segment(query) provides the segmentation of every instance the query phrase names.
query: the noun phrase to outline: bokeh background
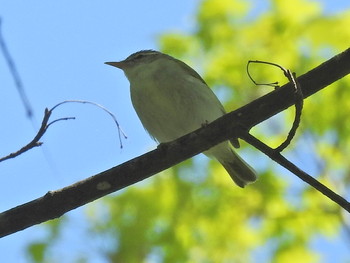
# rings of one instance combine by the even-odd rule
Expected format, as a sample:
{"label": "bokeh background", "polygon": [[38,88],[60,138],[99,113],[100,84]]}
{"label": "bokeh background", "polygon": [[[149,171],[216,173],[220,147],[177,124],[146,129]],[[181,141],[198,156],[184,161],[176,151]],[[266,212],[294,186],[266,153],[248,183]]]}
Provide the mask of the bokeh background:
{"label": "bokeh background", "polygon": [[[52,125],[43,138],[44,145],[0,164],[0,211],[4,211],[107,169],[153,149],[156,145],[144,130],[131,105],[127,80],[121,71],[102,64],[106,61],[121,60],[133,52],[144,49],[161,50],[185,61],[197,70],[214,90],[229,112],[270,91],[270,87],[255,87],[246,76],[245,65],[249,59],[259,59],[279,63],[300,75],[350,46],[350,4],[348,0],[296,1],[269,0],[109,1],[0,1],[1,32],[18,70],[34,114],[33,118],[28,118],[4,57],[0,56],[1,85],[0,92],[0,155],[4,156],[28,143],[35,135],[46,107],[50,108],[64,100],[76,99],[92,101],[103,105],[113,112],[128,137],[120,148],[116,126],[106,113],[92,105],[65,104],[55,110],[51,119],[74,116],[76,120],[62,121]],[[70,212],[60,219],[36,226],[0,239],[0,262],[350,262],[350,217],[344,211],[248,145],[243,143],[239,152],[259,173],[259,181],[245,189],[236,187],[218,164],[202,156],[198,156],[147,180]],[[337,192],[350,200],[349,181],[350,122],[348,118],[349,113],[350,79],[346,77],[307,100],[297,138],[286,152],[286,156],[304,170],[315,176]],[[275,147],[288,132],[293,115],[293,108],[254,128],[253,134]],[[270,67],[255,66],[252,73],[259,82],[285,81],[278,71]]]}

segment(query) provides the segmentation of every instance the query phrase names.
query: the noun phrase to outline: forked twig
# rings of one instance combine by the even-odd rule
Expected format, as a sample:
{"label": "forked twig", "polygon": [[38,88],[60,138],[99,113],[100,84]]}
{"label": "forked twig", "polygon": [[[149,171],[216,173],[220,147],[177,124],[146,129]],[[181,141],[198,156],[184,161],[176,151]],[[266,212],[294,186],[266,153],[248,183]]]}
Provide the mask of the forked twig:
{"label": "forked twig", "polygon": [[[54,123],[47,124],[52,113],[52,110],[48,110],[46,107],[44,114],[43,120],[42,121],[41,126],[38,132],[31,142],[30,142],[26,145],[17,151],[10,154],[4,157],[0,158],[0,162],[13,158],[14,158],[27,151],[35,147],[41,146],[42,142],[39,141],[45,133],[50,124]],[[68,117],[66,118],[62,118],[55,121],[74,119],[74,117]]]}
{"label": "forked twig", "polygon": [[296,74],[291,72],[290,70],[283,67],[275,63],[263,61],[255,60],[254,61],[250,60],[247,64],[247,73],[249,77],[255,85],[264,85],[271,86],[275,88],[279,88],[278,82],[267,83],[265,84],[257,83],[252,77],[249,71],[249,67],[250,63],[259,63],[271,65],[277,67],[282,70],[284,74],[288,79],[293,86],[295,90],[295,115],[294,119],[293,124],[285,140],[277,147],[274,149],[278,152],[282,152],[291,142],[295,135],[298,128],[300,124],[301,117],[303,106],[303,96],[301,87],[296,78]]}
{"label": "forked twig", "polygon": [[121,149],[123,147],[121,135],[126,139],[127,137],[121,128],[114,114],[107,109],[101,105],[93,102],[88,101],[76,100],[68,100],[59,103],[49,110],[50,109],[45,108],[44,116],[42,121],[41,126],[35,137],[26,145],[17,151],[10,154],[4,157],[0,158],[0,162],[16,157],[25,152],[35,147],[41,146],[43,143],[39,141],[45,133],[48,128],[53,124],[59,121],[75,119],[75,117],[66,117],[57,119],[49,122],[50,117],[53,111],[54,110],[61,105],[67,103],[71,103],[73,102],[78,103],[91,104],[96,106],[102,109],[110,115],[113,119],[117,126],[120,145]]}

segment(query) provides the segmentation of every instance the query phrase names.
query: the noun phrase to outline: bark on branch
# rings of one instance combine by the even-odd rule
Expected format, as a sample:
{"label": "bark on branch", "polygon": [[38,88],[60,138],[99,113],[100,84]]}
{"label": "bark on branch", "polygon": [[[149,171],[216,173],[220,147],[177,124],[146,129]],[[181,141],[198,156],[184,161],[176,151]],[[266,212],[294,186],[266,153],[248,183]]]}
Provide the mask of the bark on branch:
{"label": "bark on branch", "polygon": [[[96,175],[59,190],[49,192],[42,197],[4,212],[0,214],[0,237],[4,236],[60,216],[69,211],[108,194],[138,182],[204,151],[221,142],[241,135],[242,129],[247,132],[252,127],[293,105],[295,101],[293,84],[287,84],[282,87],[226,115],[204,127],[182,137],[172,142],[162,145],[155,150],[126,162]],[[350,73],[350,48],[298,78],[299,83],[305,98],[313,94]]]}

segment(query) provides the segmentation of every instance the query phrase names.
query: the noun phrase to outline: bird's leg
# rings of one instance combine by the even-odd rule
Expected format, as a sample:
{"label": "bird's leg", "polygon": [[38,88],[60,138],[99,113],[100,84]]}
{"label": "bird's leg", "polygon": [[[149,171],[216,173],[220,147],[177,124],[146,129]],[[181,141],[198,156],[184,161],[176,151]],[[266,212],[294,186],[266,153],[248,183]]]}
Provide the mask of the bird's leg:
{"label": "bird's leg", "polygon": [[169,142],[161,142],[163,143],[159,143],[157,146],[157,149],[161,150],[162,152],[166,152],[169,147],[168,148]]}
{"label": "bird's leg", "polygon": [[208,120],[205,120],[205,122],[201,124],[201,127],[205,127],[209,124]]}

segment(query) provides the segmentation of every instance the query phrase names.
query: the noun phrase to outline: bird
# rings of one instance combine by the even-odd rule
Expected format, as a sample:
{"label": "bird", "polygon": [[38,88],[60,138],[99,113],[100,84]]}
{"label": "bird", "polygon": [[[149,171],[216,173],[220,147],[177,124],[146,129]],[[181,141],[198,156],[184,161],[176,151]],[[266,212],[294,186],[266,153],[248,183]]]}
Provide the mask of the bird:
{"label": "bird", "polygon": [[[171,56],[154,50],[141,50],[130,55],[124,60],[116,62],[105,62],[105,64],[119,68],[123,71],[130,83],[130,93],[133,106],[141,122],[150,135],[155,140],[159,143],[163,143],[172,141],[209,123],[226,114],[226,112],[222,104],[200,75],[192,68],[182,61]],[[236,184],[242,188],[248,184],[253,182],[257,179],[255,171],[234,151],[232,146],[229,141],[225,141],[204,152],[208,157],[216,159],[225,169]],[[239,147],[238,139],[233,139],[232,144]]]}

